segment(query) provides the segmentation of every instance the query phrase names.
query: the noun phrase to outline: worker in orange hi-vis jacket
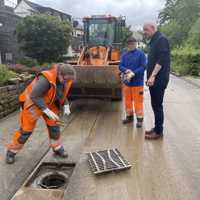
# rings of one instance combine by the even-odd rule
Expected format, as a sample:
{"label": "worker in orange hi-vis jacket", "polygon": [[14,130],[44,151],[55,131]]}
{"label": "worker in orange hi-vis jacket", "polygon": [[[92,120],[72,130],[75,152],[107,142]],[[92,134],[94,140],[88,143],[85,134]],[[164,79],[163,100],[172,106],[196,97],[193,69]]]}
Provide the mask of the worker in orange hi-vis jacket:
{"label": "worker in orange hi-vis jacket", "polygon": [[33,132],[35,126],[38,119],[42,116],[47,126],[48,131],[49,135],[50,145],[52,147],[54,154],[63,157],[67,157],[67,156],[62,145],[60,137],[59,114],[62,110],[66,114],[70,114],[69,105],[67,98],[70,89],[73,81],[76,77],[76,73],[74,69],[70,64],[55,64],[50,67],[50,69],[42,71],[41,73],[37,75],[34,79],[25,89],[19,96],[19,100],[21,107],[19,118],[19,128],[14,134],[11,143],[7,145],[6,161],[9,165],[15,162],[15,157],[18,151],[21,150],[24,145]]}
{"label": "worker in orange hi-vis jacket", "polygon": [[143,104],[144,82],[144,73],[146,66],[146,58],[144,52],[136,48],[137,44],[137,42],[135,38],[131,37],[127,40],[127,43],[128,51],[122,54],[119,68],[122,73],[123,81],[123,95],[125,106],[126,113],[126,117],[123,121],[124,125],[125,124],[133,122],[134,118],[134,112],[135,112],[137,120],[137,125],[135,125],[139,128],[142,127],[143,121],[144,112],[143,111]]}

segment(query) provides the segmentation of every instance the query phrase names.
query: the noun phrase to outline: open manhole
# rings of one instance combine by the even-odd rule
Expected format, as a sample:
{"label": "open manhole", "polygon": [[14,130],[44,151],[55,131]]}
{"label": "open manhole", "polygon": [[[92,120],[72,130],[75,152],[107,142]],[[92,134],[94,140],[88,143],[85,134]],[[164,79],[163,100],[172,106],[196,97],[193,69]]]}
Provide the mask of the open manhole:
{"label": "open manhole", "polygon": [[42,164],[38,166],[38,167],[33,173],[24,186],[27,187],[42,189],[62,189],[66,188],[75,166],[75,164],[73,163],[42,163]]}
{"label": "open manhole", "polygon": [[46,174],[42,177],[41,178],[38,184],[43,188],[46,189],[56,189],[61,188],[65,185],[68,180],[66,179],[69,178],[61,174],[57,173],[49,173],[47,174]]}

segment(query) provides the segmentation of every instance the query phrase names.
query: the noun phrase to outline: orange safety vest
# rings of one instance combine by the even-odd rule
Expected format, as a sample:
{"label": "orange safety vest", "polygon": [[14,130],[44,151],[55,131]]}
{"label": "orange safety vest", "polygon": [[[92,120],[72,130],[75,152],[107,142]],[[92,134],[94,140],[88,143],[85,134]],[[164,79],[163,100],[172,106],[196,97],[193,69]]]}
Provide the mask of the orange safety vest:
{"label": "orange safety vest", "polygon": [[[50,84],[50,88],[49,89],[46,93],[43,98],[45,103],[50,106],[53,102],[54,103],[56,93],[56,89],[57,71],[57,65],[55,65],[49,70],[43,71],[39,74],[41,74],[48,80]],[[19,101],[24,103],[24,108],[28,108],[34,104],[30,97],[30,95],[32,91],[34,86],[37,82],[38,78],[38,76],[34,78],[34,79],[25,89],[20,95],[19,97]],[[59,99],[61,105],[64,105],[65,100],[67,96],[72,85],[72,80],[68,80],[70,81],[67,81],[64,87],[64,90],[63,95],[60,100]]]}

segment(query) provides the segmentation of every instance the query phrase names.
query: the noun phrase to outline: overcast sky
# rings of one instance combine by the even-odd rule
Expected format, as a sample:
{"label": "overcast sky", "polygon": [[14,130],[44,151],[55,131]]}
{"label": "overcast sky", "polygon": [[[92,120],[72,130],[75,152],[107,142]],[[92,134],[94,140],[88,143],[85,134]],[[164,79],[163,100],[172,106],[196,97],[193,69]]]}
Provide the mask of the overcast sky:
{"label": "overcast sky", "polygon": [[[67,13],[73,16],[74,17],[81,17],[88,16],[94,14],[109,14],[118,16],[121,15],[126,16],[126,20],[128,24],[133,26],[131,27],[134,29],[138,29],[138,27],[142,27],[142,26],[145,21],[156,21],[158,14],[159,11],[163,8],[165,1],[166,0],[41,0],[29,0],[31,1],[39,4],[45,6],[51,7]],[[10,1],[17,1],[15,0],[7,0]]]}

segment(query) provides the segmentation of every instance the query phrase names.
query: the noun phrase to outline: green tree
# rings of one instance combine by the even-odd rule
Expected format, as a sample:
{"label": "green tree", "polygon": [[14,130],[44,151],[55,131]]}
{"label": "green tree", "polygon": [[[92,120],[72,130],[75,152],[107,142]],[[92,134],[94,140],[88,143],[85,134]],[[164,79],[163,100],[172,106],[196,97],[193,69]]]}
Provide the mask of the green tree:
{"label": "green tree", "polygon": [[18,25],[16,30],[18,41],[20,44],[21,49],[22,49],[26,56],[37,59],[40,64],[46,62],[53,62],[57,61],[61,58],[63,54],[67,53],[67,50],[70,43],[71,37],[71,26],[68,22],[59,20],[58,18],[52,16],[42,15],[35,15],[33,16],[29,16],[23,19]]}
{"label": "green tree", "polygon": [[186,45],[192,46],[193,47],[197,49],[200,49],[200,17],[192,27],[190,31],[189,30],[188,39]]}
{"label": "green tree", "polygon": [[196,21],[199,17],[200,11],[200,1],[198,0],[167,0],[165,6],[165,7],[159,14],[159,22],[161,30],[166,33],[169,37],[173,39],[172,43],[174,44],[171,46],[179,46],[180,44],[184,44],[188,37],[188,34],[191,28]]}
{"label": "green tree", "polygon": [[176,10],[177,0],[166,0],[165,6],[163,10],[159,13],[158,20],[159,18],[159,24],[162,25],[167,23],[171,21],[172,20],[176,19],[176,13],[177,15]]}
{"label": "green tree", "polygon": [[188,31],[190,26],[191,28],[192,23],[194,23],[199,16],[200,12],[200,1],[198,0],[166,0],[166,3],[164,8],[159,14],[159,18],[158,16],[159,22],[159,24],[162,25],[168,23],[172,20],[175,20],[182,25],[183,25]]}
{"label": "green tree", "polygon": [[182,44],[184,37],[185,37],[183,32],[182,31],[181,25],[175,20],[171,20],[169,23],[165,24],[160,27],[160,31],[165,33],[168,38],[170,42],[170,46],[173,48],[176,47],[180,47]]}
{"label": "green tree", "polygon": [[126,47],[127,46],[127,42],[128,38],[132,36],[133,34],[133,32],[131,30],[131,26],[126,26],[122,28],[122,47]]}

